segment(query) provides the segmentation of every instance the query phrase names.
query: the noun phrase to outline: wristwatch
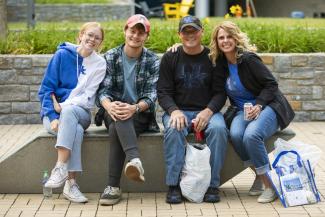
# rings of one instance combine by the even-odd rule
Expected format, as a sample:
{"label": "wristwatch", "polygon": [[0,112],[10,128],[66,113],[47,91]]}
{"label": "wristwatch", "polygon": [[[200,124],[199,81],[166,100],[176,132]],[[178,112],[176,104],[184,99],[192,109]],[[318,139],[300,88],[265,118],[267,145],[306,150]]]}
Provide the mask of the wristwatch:
{"label": "wristwatch", "polygon": [[135,104],[136,108],[136,112],[137,114],[140,113],[140,106],[137,104]]}

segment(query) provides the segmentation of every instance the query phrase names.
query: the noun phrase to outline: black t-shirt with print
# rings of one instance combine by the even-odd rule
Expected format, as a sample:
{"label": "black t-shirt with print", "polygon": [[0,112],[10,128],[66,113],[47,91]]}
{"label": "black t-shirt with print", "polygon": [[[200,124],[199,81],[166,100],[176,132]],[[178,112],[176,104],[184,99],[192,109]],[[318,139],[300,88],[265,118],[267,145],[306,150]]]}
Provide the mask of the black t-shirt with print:
{"label": "black t-shirt with print", "polygon": [[[200,111],[208,107],[214,112],[216,112],[220,110],[224,102],[223,101],[224,88],[222,84],[215,79],[217,79],[214,68],[208,56],[209,52],[209,49],[205,47],[202,52],[196,55],[189,55],[184,52],[183,47],[179,47],[176,53],[168,52],[161,59],[160,70],[157,90],[158,92],[158,100],[161,107],[169,113],[177,109],[192,111]],[[218,97],[223,97],[218,99]]]}

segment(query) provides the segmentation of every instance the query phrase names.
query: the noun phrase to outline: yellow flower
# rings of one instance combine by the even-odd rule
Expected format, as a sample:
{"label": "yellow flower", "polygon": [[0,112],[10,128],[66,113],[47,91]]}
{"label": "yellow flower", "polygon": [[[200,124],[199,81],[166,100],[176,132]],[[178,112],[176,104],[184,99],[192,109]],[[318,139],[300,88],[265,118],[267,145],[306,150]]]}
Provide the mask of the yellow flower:
{"label": "yellow flower", "polygon": [[240,17],[242,15],[243,11],[240,5],[236,4],[238,5],[234,5],[230,7],[230,14],[233,16]]}
{"label": "yellow flower", "polygon": [[203,23],[206,24],[210,23],[210,21],[209,17],[207,17],[203,19]]}
{"label": "yellow flower", "polygon": [[230,13],[234,15],[235,13],[236,15],[236,5],[235,7],[234,5],[230,7]]}
{"label": "yellow flower", "polygon": [[226,19],[228,19],[230,16],[228,12],[224,17]]}
{"label": "yellow flower", "polygon": [[242,11],[242,8],[238,5],[236,5],[236,13],[240,13],[241,15]]}

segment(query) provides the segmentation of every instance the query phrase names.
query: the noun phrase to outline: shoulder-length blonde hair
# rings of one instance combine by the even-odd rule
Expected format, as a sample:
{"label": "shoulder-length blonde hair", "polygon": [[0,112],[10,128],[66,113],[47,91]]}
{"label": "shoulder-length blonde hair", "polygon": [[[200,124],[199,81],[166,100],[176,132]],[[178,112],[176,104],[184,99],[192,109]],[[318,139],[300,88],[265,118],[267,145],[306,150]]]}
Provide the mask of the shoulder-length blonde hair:
{"label": "shoulder-length blonde hair", "polygon": [[230,21],[223,21],[223,22],[215,27],[213,31],[211,36],[210,47],[210,51],[209,56],[211,60],[214,65],[216,64],[216,60],[223,54],[219,47],[218,46],[218,41],[217,39],[219,30],[222,29],[232,36],[234,39],[236,43],[236,58],[240,57],[244,51],[248,51],[255,52],[257,49],[255,45],[251,45],[248,37],[246,33],[242,32],[236,24]]}
{"label": "shoulder-length blonde hair", "polygon": [[87,22],[83,24],[80,28],[77,38],[77,44],[80,44],[81,40],[80,42],[80,37],[88,30],[86,29],[93,28],[99,28],[100,31],[102,35],[102,39],[100,45],[101,46],[104,40],[104,30],[101,25],[100,23],[96,22]]}

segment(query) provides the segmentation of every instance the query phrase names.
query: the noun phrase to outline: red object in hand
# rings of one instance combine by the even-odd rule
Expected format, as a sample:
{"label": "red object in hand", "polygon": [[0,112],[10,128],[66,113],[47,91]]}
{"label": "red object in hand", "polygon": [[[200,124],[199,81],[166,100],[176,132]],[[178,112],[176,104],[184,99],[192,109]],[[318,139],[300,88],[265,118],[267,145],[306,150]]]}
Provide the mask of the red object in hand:
{"label": "red object in hand", "polygon": [[200,142],[204,140],[204,131],[198,131],[200,132],[195,131],[195,138],[197,142]]}
{"label": "red object in hand", "polygon": [[195,128],[195,122],[192,122],[192,128],[195,136],[195,140],[198,142],[200,142],[204,140],[204,131],[196,131]]}

